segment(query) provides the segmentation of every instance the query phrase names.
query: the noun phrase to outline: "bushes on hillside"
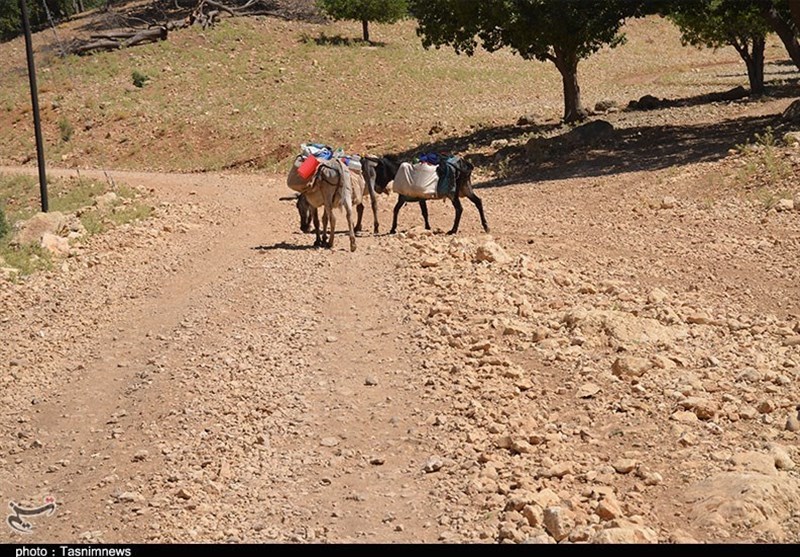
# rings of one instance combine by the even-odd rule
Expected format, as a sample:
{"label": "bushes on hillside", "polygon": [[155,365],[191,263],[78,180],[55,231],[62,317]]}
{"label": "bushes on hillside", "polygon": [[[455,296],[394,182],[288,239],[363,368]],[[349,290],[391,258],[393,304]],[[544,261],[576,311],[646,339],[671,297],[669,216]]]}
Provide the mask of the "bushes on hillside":
{"label": "bushes on hillside", "polygon": [[2,205],[0,205],[0,241],[4,238],[9,231],[9,227],[8,222],[5,215],[4,209]]}

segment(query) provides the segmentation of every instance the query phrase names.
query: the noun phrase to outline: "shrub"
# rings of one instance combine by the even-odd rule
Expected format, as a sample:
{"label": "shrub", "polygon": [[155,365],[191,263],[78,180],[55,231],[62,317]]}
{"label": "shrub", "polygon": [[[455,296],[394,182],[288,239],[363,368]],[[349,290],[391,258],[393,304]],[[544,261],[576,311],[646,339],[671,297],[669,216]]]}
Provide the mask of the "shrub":
{"label": "shrub", "polygon": [[65,118],[61,118],[58,123],[60,134],[62,141],[67,142],[70,140],[74,132],[74,129],[71,123]]}
{"label": "shrub", "polygon": [[9,231],[9,227],[8,222],[6,218],[4,209],[2,205],[0,205],[0,241],[4,238]]}
{"label": "shrub", "polygon": [[149,78],[144,74],[136,70],[132,71],[132,80],[135,87],[142,88]]}

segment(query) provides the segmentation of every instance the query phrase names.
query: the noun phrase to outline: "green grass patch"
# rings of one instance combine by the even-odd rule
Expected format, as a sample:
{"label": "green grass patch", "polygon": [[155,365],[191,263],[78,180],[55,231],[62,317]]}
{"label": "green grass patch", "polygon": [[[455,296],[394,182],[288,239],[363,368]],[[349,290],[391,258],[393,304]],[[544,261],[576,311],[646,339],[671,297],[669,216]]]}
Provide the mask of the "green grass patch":
{"label": "green grass patch", "polygon": [[132,73],[132,79],[133,85],[138,88],[142,88],[147,82],[150,78],[148,76],[142,73],[135,69]]}
{"label": "green grass patch", "polygon": [[149,206],[137,203],[130,203],[132,204],[117,207],[108,217],[109,221],[115,225],[120,225],[145,220],[151,216],[153,209]]}
{"label": "green grass patch", "polygon": [[12,247],[8,245],[7,240],[0,241],[0,257],[5,262],[4,266],[18,269],[18,276],[25,276],[33,274],[40,271],[50,270],[54,267],[52,259],[47,251],[37,246],[18,246]]}
{"label": "green grass patch", "polygon": [[8,223],[5,215],[5,211],[4,207],[0,203],[0,240],[1,240],[8,235],[10,231],[10,227]]}
{"label": "green grass patch", "polygon": [[780,149],[780,141],[776,138],[772,129],[768,128],[762,133],[756,133],[753,140],[736,146],[737,150],[744,156],[745,163],[736,175],[741,185],[748,185],[755,179],[777,186],[793,179],[794,171],[792,166]]}
{"label": "green grass patch", "polygon": [[[81,223],[89,236],[106,231],[113,227],[146,219],[152,215],[153,208],[145,203],[137,191],[125,185],[114,185],[101,181],[77,177],[48,180],[48,203],[50,212],[60,212],[66,215],[79,213]],[[18,246],[11,243],[15,223],[29,219],[40,210],[39,184],[36,177],[20,175],[0,175],[0,258],[3,266],[19,269],[18,276],[23,276],[53,267],[53,260],[48,252],[37,246]],[[96,198],[111,191],[117,195],[116,201],[102,208],[95,206]]]}
{"label": "green grass patch", "polygon": [[70,122],[66,117],[59,118],[58,124],[60,135],[60,137],[63,142],[68,142],[71,138],[74,132],[74,128]]}

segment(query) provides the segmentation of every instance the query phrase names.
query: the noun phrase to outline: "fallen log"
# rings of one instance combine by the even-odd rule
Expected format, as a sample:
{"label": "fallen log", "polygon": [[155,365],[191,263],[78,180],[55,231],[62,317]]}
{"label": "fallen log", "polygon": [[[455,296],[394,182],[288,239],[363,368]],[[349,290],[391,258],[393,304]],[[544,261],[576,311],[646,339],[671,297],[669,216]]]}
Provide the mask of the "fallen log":
{"label": "fallen log", "polygon": [[233,17],[250,14],[241,10],[260,4],[262,0],[249,0],[242,8],[230,7],[218,0],[198,0],[192,12],[183,19],[169,21],[155,25],[151,25],[146,29],[141,30],[133,29],[118,29],[90,35],[89,40],[75,40],[64,50],[63,54],[76,54],[81,55],[90,54],[97,51],[109,51],[167,39],[169,31],[198,25],[204,30],[214,26],[220,19],[222,13],[226,13]]}
{"label": "fallen log", "polygon": [[80,42],[74,43],[67,48],[67,53],[82,55],[88,54],[97,51],[109,51],[159,41],[166,40],[168,36],[168,31],[165,25],[153,28],[141,30],[121,31],[110,33],[105,36],[97,35],[93,36],[93,40],[86,42]]}
{"label": "fallen log", "polygon": [[93,34],[89,36],[89,39],[94,40],[105,40],[103,39],[113,40],[126,39],[135,36],[138,32],[138,30],[116,30],[103,33]]}
{"label": "fallen log", "polygon": [[121,44],[117,41],[106,39],[104,40],[99,40],[81,44],[72,45],[66,49],[66,54],[71,54],[84,55],[99,50],[106,51],[118,49]]}
{"label": "fallen log", "polygon": [[128,47],[149,42],[154,42],[166,40],[168,36],[168,32],[165,26],[153,28],[139,31],[136,35],[125,40],[122,44],[123,47]]}

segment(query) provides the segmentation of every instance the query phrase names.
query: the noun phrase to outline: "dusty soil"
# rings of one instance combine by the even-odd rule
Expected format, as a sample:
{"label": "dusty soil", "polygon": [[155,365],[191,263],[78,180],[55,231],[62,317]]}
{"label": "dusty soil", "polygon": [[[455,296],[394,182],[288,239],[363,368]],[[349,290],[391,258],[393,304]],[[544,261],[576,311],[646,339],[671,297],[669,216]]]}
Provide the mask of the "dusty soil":
{"label": "dusty soil", "polygon": [[[641,543],[800,542],[800,477],[797,469],[800,391],[800,199],[796,181],[800,152],[796,146],[763,149],[750,158],[732,148],[775,124],[796,93],[789,88],[757,101],[711,102],[699,96],[658,110],[603,114],[619,132],[612,144],[528,153],[522,143],[503,144],[529,130],[498,121],[488,137],[455,137],[448,146],[481,139],[475,179],[492,231],[485,234],[469,201],[457,236],[446,236],[454,215],[448,202],[430,203],[431,233],[423,230],[416,206],[403,208],[398,235],[387,236],[394,199],[380,198],[380,234],[360,236],[354,254],[340,234],[333,250],[314,250],[312,236],[301,234],[283,174],[107,172],[116,181],[139,189],[156,208],[153,217],[77,243],[54,271],[0,284],[0,500],[35,508],[51,495],[58,505],[54,515],[33,517],[31,536],[0,528],[0,540],[56,542],[216,542]],[[658,81],[640,72],[629,78],[636,85]],[[0,167],[0,172],[36,172],[30,167]],[[80,171],[105,180],[104,172]],[[52,175],[76,170],[48,168]]]}

